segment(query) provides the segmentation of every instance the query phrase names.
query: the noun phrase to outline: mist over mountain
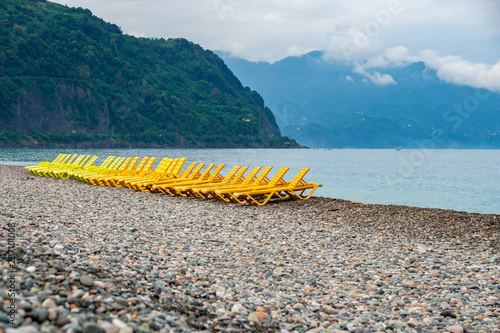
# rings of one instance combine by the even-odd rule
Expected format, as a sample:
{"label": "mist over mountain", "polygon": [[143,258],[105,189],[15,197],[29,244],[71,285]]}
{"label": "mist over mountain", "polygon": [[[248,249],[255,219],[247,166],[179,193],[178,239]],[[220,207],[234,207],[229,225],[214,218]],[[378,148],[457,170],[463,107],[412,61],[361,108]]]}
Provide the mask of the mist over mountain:
{"label": "mist over mountain", "polygon": [[392,148],[396,147],[413,148],[423,147],[432,148],[500,148],[500,94],[480,89],[448,83],[438,78],[436,71],[419,62],[398,66],[364,68],[362,63],[355,65],[341,61],[325,60],[323,52],[315,51],[299,57],[289,57],[271,64],[266,62],[251,62],[222,52],[218,53],[243,84],[258,91],[263,96],[268,107],[273,111],[283,134],[297,140],[300,144],[312,147],[335,148]]}

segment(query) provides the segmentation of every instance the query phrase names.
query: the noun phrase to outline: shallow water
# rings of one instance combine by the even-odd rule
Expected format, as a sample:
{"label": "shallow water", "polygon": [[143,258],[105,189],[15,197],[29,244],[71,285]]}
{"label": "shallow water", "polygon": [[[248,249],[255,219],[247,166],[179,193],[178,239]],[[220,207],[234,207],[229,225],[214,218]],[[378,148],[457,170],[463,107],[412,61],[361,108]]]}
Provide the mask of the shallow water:
{"label": "shallow water", "polygon": [[280,166],[288,166],[290,170],[284,179],[291,180],[302,167],[310,167],[311,171],[306,175],[305,180],[322,183],[323,187],[316,191],[314,195],[371,203],[390,204],[449,209],[471,212],[491,213],[500,214],[500,150],[412,150],[304,149],[291,150],[281,149],[62,149],[0,148],[0,164],[25,165],[34,165],[42,161],[52,160],[60,153],[71,153],[99,155],[98,166],[108,155],[123,156],[156,156],[159,160],[164,157],[187,157],[187,162],[226,163],[226,171],[234,165],[265,166],[274,166],[274,173]]}

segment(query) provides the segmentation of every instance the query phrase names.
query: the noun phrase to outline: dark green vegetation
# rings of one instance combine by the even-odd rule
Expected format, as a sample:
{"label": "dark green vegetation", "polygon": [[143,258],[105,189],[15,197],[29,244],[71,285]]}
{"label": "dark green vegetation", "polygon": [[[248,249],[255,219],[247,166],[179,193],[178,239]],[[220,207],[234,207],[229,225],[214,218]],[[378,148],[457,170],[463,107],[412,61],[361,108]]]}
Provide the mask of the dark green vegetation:
{"label": "dark green vegetation", "polygon": [[283,134],[294,138],[301,144],[311,147],[395,148],[399,146],[407,148],[431,147],[442,148],[500,148],[500,94],[447,83],[437,77],[435,71],[429,69],[422,63],[414,63],[408,66],[370,69],[370,73],[386,73],[392,76],[396,84],[377,85],[354,71],[352,65],[337,61],[324,61],[322,52],[313,52],[301,57],[290,57],[272,64],[264,62],[255,63],[221,54],[229,67],[243,83],[260,92],[275,115]]}
{"label": "dark green vegetation", "polygon": [[85,9],[68,7],[44,1],[2,0],[0,6],[0,145],[34,145],[153,146],[216,147],[273,147],[296,146],[295,142],[281,135],[273,115],[259,94],[242,85],[217,55],[183,39],[155,39],[137,38],[123,34],[118,26],[104,22]]}

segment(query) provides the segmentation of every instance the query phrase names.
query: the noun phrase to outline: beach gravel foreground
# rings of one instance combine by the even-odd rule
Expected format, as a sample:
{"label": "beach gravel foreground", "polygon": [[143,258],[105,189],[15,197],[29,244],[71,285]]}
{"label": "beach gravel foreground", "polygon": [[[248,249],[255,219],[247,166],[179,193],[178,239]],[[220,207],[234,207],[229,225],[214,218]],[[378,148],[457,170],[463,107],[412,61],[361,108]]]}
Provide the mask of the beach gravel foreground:
{"label": "beach gravel foreground", "polygon": [[305,201],[282,201],[259,207],[133,191],[125,188],[97,187],[75,181],[33,176],[22,167],[1,165],[0,170],[0,216],[2,265],[0,331],[29,333],[34,332],[208,332],[485,332],[500,333],[500,216],[411,207],[357,204],[342,200],[315,197]]}

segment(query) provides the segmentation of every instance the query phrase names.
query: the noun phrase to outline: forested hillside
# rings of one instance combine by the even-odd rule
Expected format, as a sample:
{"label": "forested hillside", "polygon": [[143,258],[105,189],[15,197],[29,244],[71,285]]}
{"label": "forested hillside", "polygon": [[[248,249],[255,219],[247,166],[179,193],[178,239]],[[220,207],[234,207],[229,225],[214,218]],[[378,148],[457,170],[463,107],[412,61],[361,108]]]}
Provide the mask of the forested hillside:
{"label": "forested hillside", "polygon": [[295,142],[281,136],[274,117],[259,94],[242,85],[219,57],[212,52],[184,39],[157,39],[137,38],[123,34],[118,26],[104,22],[86,9],[68,7],[46,1],[2,0],[0,4],[0,145],[43,145],[143,146],[250,147],[295,146]]}

